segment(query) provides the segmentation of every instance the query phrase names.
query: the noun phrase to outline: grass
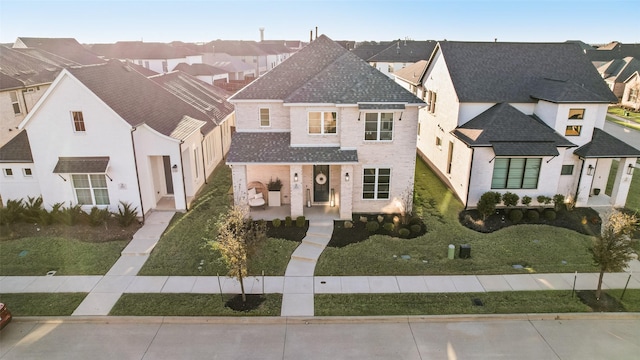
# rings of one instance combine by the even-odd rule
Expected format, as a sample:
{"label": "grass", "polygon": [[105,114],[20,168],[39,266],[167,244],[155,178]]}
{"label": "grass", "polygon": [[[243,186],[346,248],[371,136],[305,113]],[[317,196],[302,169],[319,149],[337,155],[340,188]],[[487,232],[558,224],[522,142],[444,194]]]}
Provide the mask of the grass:
{"label": "grass", "polygon": [[[509,227],[489,234],[482,234],[462,226],[458,220],[458,213],[463,209],[462,205],[427,166],[418,158],[416,165],[416,212],[424,219],[428,232],[420,237],[408,240],[379,235],[373,236],[367,240],[341,248],[325,248],[316,267],[316,275],[421,275],[444,274],[496,274],[534,272],[597,272],[588,251],[592,238],[570,230],[543,225],[521,225]],[[471,259],[447,259],[448,244],[471,244]],[[514,264],[524,265],[527,269],[519,270],[512,268]],[[409,260],[400,259],[401,255],[410,255]]]}
{"label": "grass", "polygon": [[[315,295],[315,316],[355,316],[410,315],[482,314],[529,313],[548,313],[591,312],[590,308],[579,300],[577,296],[572,297],[571,291],[552,291],[491,292],[487,293],[437,293],[421,294],[413,293],[391,294],[325,294]],[[485,306],[473,305],[473,299],[480,299]],[[636,296],[640,296],[640,291],[634,290]],[[628,290],[625,296],[630,295]]]}
{"label": "grass", "polygon": [[[636,212],[640,213],[640,171],[634,170],[630,187],[626,201],[626,208]],[[619,165],[619,161],[615,160],[612,163],[606,188],[605,193],[610,196],[612,192],[614,182],[616,173]]]}
{"label": "grass", "polygon": [[[176,214],[138,275],[167,275],[196,276],[226,275],[228,270],[219,252],[211,250],[206,244],[206,238],[215,238],[215,232],[207,233],[208,223],[214,223],[221,214],[226,213],[230,205],[228,191],[231,186],[231,178],[230,169],[226,166],[219,166],[212,174],[204,188],[200,192],[190,211]],[[265,242],[256,256],[250,264],[248,271],[250,275],[259,275],[264,271],[265,275],[276,276],[283,275],[291,255],[299,243],[287,240],[270,238]]]}
{"label": "grass", "polygon": [[[109,315],[116,316],[280,316],[281,310],[282,294],[271,294],[263,295],[267,298],[257,309],[246,312],[242,312],[234,311],[224,305],[219,294],[147,294],[123,294],[112,309]],[[235,295],[223,294],[225,302]]]}
{"label": "grass", "polygon": [[29,276],[38,275],[44,275],[51,270],[57,271],[57,275],[104,275],[118,259],[122,250],[129,241],[114,241],[103,243],[92,243],[58,237],[31,237],[12,240],[7,240],[0,242],[0,275],[10,276],[15,275]]}
{"label": "grass", "polygon": [[[640,113],[636,112],[630,111],[625,110],[619,107],[609,107],[608,113],[616,115],[626,120],[622,121],[616,118],[607,115],[607,120],[633,129],[640,130]],[[627,117],[625,114],[625,112],[629,114]]]}
{"label": "grass", "polygon": [[87,293],[21,293],[17,294],[0,294],[0,302],[6,303],[13,316],[70,316],[85,298]]}

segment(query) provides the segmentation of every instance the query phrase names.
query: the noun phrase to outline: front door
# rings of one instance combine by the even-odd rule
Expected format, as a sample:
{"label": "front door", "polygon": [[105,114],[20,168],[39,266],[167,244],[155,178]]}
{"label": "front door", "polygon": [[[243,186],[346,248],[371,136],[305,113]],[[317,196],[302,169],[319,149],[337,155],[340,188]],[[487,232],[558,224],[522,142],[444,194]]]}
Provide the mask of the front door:
{"label": "front door", "polygon": [[314,165],[314,202],[318,203],[323,202],[329,202],[329,165]]}
{"label": "front door", "polygon": [[173,187],[172,174],[170,161],[170,157],[168,156],[163,156],[163,162],[164,172],[166,187],[166,191],[168,195],[173,195],[174,191]]}

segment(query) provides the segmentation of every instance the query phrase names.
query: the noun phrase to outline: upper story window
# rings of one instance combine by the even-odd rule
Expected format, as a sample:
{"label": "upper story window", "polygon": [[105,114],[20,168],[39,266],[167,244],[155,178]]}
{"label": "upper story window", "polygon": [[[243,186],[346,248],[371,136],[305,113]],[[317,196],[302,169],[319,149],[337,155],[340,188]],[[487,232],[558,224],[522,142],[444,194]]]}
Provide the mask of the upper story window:
{"label": "upper story window", "polygon": [[394,72],[394,68],[393,64],[389,64],[388,67],[388,73],[392,73]]}
{"label": "upper story window", "polygon": [[83,205],[110,205],[106,179],[104,174],[71,174],[72,184],[75,191],[78,204]]}
{"label": "upper story window", "polygon": [[260,126],[263,127],[269,127],[270,125],[270,110],[267,108],[260,108],[259,113],[260,111]]}
{"label": "upper story window", "polygon": [[535,189],[537,186],[541,164],[541,158],[495,158],[491,189]]}
{"label": "upper story window", "polygon": [[336,134],[337,130],[337,112],[308,112],[308,134]]}
{"label": "upper story window", "polygon": [[427,105],[427,109],[429,113],[435,114],[436,106],[436,102],[437,96],[436,92],[429,90],[427,93],[427,100],[426,98]]}
{"label": "upper story window", "polygon": [[562,165],[561,171],[561,175],[573,175],[574,165]]}
{"label": "upper story window", "polygon": [[380,141],[389,141],[393,140],[393,113],[365,113],[365,140]]}
{"label": "upper story window", "polygon": [[29,177],[33,176],[32,169],[30,168],[23,168],[23,176],[28,177]]}
{"label": "upper story window", "polygon": [[162,69],[164,73],[167,73],[168,71],[168,64],[166,60],[163,60],[162,63]]}
{"label": "upper story window", "polygon": [[3,171],[4,175],[7,176],[13,176],[13,170],[10,168],[4,168]]}
{"label": "upper story window", "polygon": [[640,90],[636,88],[632,88],[629,92],[627,101],[630,102],[634,102],[634,103],[638,101],[638,95],[640,91]]}
{"label": "upper story window", "polygon": [[74,129],[75,132],[85,132],[86,130],[82,112],[80,111],[73,111],[72,114]]}
{"label": "upper story window", "polygon": [[149,61],[144,61],[144,67],[148,69],[149,69]]}
{"label": "upper story window", "polygon": [[569,112],[568,119],[583,119],[584,117],[585,109],[570,109]]}
{"label": "upper story window", "polygon": [[581,132],[582,126],[578,125],[571,125],[573,126],[568,126],[566,127],[565,136],[579,136]]}
{"label": "upper story window", "polygon": [[18,100],[17,91],[13,91],[9,93],[11,101],[14,114],[17,115],[21,114],[21,112],[20,105]]}

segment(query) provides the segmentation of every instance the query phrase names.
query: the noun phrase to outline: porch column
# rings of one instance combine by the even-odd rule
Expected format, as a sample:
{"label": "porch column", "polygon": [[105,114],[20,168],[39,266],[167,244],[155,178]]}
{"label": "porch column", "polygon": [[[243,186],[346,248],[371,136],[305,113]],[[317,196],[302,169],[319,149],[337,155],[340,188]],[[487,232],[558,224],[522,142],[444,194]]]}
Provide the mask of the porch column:
{"label": "porch column", "polygon": [[234,204],[246,207],[248,212],[247,191],[247,184],[246,165],[233,165],[231,169],[232,169],[232,183],[234,187],[233,190]]}
{"label": "porch column", "polygon": [[[354,174],[352,165],[341,165],[340,198],[340,206],[339,210],[340,214],[340,219],[347,220],[352,220],[353,202],[353,181],[356,174]],[[348,181],[347,178],[347,173],[348,175]]]}
{"label": "porch column", "polygon": [[[629,166],[635,166],[637,158],[621,158],[619,164],[615,177],[611,198],[611,205],[615,207],[624,207],[626,202],[631,183],[632,177],[634,175],[628,175]],[[636,168],[633,172],[638,171]]]}
{"label": "porch column", "polygon": [[[585,159],[580,175],[580,179],[578,191],[576,199],[576,206],[582,207],[583,206],[587,206],[595,173],[595,168],[597,163],[597,159]],[[591,165],[592,170],[588,169]],[[591,171],[591,175],[587,174]]]}
{"label": "porch column", "polygon": [[[290,207],[291,217],[294,219],[299,216],[304,216],[304,194],[302,184],[302,178],[303,174],[301,165],[290,165],[290,178],[289,180],[291,185],[290,188],[290,203],[291,201]],[[297,173],[297,181],[295,181],[296,175]]]}

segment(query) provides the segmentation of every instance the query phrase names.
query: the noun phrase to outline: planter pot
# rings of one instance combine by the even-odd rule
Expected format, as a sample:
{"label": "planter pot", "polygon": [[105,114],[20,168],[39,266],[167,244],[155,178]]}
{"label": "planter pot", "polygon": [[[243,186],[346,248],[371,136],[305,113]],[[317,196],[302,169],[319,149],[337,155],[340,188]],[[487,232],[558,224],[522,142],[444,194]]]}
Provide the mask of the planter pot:
{"label": "planter pot", "polygon": [[594,188],[593,191],[595,196],[599,195],[601,189],[597,188]]}
{"label": "planter pot", "polygon": [[268,202],[269,206],[281,206],[281,204],[280,191],[269,191],[268,194]]}

